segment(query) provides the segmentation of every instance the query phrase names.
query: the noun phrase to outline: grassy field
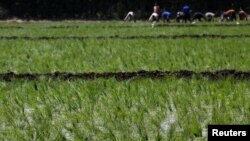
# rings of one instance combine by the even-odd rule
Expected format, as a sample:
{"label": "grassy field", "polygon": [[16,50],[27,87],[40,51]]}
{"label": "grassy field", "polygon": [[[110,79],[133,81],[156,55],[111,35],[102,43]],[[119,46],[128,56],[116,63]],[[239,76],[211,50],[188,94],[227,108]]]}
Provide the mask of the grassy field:
{"label": "grassy field", "polygon": [[114,40],[110,39],[104,40],[86,40],[82,41],[76,40],[40,41],[27,41],[23,40],[5,41],[0,42],[1,49],[0,56],[0,72],[5,72],[12,71],[20,73],[31,72],[45,73],[55,71],[86,72],[90,71],[97,72],[135,71],[143,69],[146,70],[176,70],[185,69],[197,71],[210,70],[230,69],[249,70],[250,66],[250,56],[249,39],[234,39],[231,38],[227,39],[178,39],[174,40],[168,39],[163,39],[151,40],[147,39],[129,40]]}
{"label": "grassy field", "polygon": [[[0,140],[139,140],[207,140],[207,124],[250,124],[250,79],[239,80],[231,77],[212,80],[205,78],[177,78],[173,77],[152,79],[148,78],[142,78],[119,81],[115,79],[105,79],[85,80],[81,79],[71,80],[52,79],[44,77],[35,80],[21,79],[14,79],[8,82],[0,78]],[[140,21],[136,23],[126,23],[115,21],[105,22],[73,22],[65,21],[60,22],[9,23],[0,22],[0,37],[14,36],[21,37],[25,36],[36,37],[54,37],[87,36],[92,38],[81,39],[52,39],[46,40],[8,39],[0,39],[0,73],[4,74],[9,72],[22,73],[49,73],[57,71],[62,72],[129,72],[142,70],[151,71],[157,70],[168,71],[188,70],[197,72],[204,71],[216,71],[226,69],[234,69],[240,71],[250,71],[250,37],[204,38],[188,38],[166,39],[160,38],[149,39],[139,38],[129,39],[93,38],[100,36],[106,37],[111,36],[143,36],[208,34],[239,35],[244,34],[249,35],[250,22],[243,22],[238,25],[234,22],[224,23],[200,23],[190,26],[179,26],[175,22],[168,25],[161,23],[153,29],[149,23]]]}

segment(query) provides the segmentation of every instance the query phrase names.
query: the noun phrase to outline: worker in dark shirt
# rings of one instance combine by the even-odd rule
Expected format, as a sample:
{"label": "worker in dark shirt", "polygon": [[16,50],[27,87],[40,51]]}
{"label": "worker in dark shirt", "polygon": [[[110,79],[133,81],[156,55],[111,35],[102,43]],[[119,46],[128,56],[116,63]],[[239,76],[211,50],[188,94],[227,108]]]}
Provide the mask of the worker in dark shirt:
{"label": "worker in dark shirt", "polygon": [[205,15],[203,13],[199,12],[195,12],[192,17],[192,21],[197,20],[202,21],[202,19],[206,20]]}

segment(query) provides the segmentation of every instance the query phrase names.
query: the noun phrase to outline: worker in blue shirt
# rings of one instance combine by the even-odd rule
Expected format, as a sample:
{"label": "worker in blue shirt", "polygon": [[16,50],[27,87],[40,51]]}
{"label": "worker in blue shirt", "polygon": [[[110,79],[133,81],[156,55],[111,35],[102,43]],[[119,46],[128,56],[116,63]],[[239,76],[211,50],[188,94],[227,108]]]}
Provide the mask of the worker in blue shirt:
{"label": "worker in blue shirt", "polygon": [[185,22],[190,21],[191,23],[190,9],[191,8],[187,5],[186,5],[184,6],[183,6],[184,20]]}
{"label": "worker in blue shirt", "polygon": [[170,12],[165,10],[164,12],[163,10],[162,17],[164,22],[167,22],[165,21],[170,22],[170,18],[171,14]]}

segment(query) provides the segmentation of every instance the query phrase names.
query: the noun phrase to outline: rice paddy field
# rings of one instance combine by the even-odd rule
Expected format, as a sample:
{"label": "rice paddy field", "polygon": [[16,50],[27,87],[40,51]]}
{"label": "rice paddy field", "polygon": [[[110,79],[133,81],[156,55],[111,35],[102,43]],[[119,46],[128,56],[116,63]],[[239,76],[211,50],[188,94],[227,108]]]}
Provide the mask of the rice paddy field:
{"label": "rice paddy field", "polygon": [[250,124],[250,22],[228,22],[220,23],[216,22],[210,23],[203,22],[194,24],[172,23],[158,23],[153,29],[150,23],[141,21],[134,23],[115,21],[67,21],[57,22],[46,21],[42,22],[0,22],[0,140],[87,140],[172,140],[183,141],[192,140],[203,141],[207,140],[207,126],[211,124]]}

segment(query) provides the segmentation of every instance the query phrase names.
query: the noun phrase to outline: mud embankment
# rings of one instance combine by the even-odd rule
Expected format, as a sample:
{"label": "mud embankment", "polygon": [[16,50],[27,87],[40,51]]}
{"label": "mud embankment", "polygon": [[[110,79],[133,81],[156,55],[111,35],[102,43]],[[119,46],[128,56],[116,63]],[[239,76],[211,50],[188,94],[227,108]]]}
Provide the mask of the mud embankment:
{"label": "mud embankment", "polygon": [[146,39],[177,39],[190,38],[194,39],[209,38],[218,38],[222,39],[231,38],[250,38],[250,34],[241,34],[227,35],[209,34],[182,34],[180,35],[143,35],[125,36],[116,35],[106,36],[0,36],[0,40],[35,40],[33,41],[40,40],[77,40],[96,39],[116,39],[127,40]]}
{"label": "mud embankment", "polygon": [[106,79],[114,78],[118,80],[127,80],[137,78],[148,78],[157,79],[171,77],[178,78],[185,78],[189,79],[196,78],[207,78],[213,80],[221,79],[230,77],[235,79],[244,80],[250,80],[250,71],[225,70],[214,71],[214,72],[209,71],[197,72],[185,70],[175,71],[148,71],[140,70],[142,71],[132,72],[105,72],[101,73],[89,72],[83,73],[61,72],[57,72],[40,74],[36,73],[27,73],[19,74],[11,72],[7,73],[1,73],[0,75],[0,79],[7,81],[10,81],[14,79],[22,79],[33,80],[41,78],[53,79],[70,80],[78,79],[89,80],[94,80],[99,78]]}

